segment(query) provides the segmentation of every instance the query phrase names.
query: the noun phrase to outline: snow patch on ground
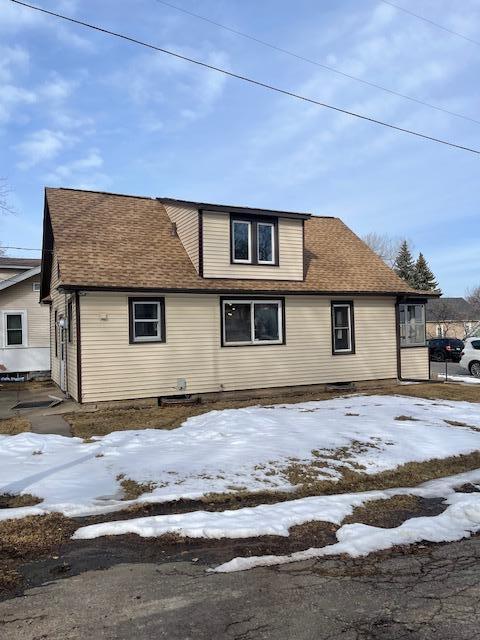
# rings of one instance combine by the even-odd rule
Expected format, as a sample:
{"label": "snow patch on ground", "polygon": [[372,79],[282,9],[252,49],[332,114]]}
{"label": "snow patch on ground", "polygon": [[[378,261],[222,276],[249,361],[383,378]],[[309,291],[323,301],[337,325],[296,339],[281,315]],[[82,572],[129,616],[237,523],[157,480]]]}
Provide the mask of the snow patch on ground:
{"label": "snow patch on ground", "polygon": [[79,528],[74,535],[74,539],[91,539],[101,536],[134,533],[144,537],[154,537],[169,533],[175,533],[183,537],[200,538],[245,538],[269,535],[288,536],[290,527],[312,521],[323,521],[339,524],[357,508],[372,500],[388,499],[396,495],[413,495],[426,498],[445,497],[453,493],[453,487],[466,483],[480,483],[480,469],[473,472],[469,472],[425,483],[415,488],[398,488],[384,490],[311,497],[248,508],[218,512],[195,511],[181,514],[143,517],[125,520],[102,523]]}
{"label": "snow patch on ground", "polygon": [[447,379],[447,381],[458,382],[469,384],[480,384],[480,379],[473,376],[469,376],[467,375],[463,376],[451,375],[449,374],[446,378],[445,374],[438,374],[438,378]]}
{"label": "snow patch on ground", "polygon": [[[293,490],[287,471],[290,465],[315,463],[316,477],[334,482],[340,477],[342,466],[372,474],[391,469],[410,461],[421,461],[469,453],[480,448],[480,433],[472,429],[446,425],[445,419],[480,427],[479,405],[466,402],[445,402],[398,396],[355,396],[288,405],[255,406],[232,410],[214,411],[188,419],[180,428],[169,431],[152,429],[115,432],[87,443],[78,438],[24,433],[14,436],[0,436],[0,493],[30,493],[44,500],[36,506],[0,510],[0,520],[59,511],[68,516],[83,516],[112,512],[136,503],[159,503],[182,499],[197,499],[211,492],[232,493],[238,491]],[[154,482],[157,488],[133,501],[123,501],[119,475],[141,482]],[[396,420],[400,415],[408,419]]]}
{"label": "snow patch on ground", "polygon": [[215,568],[211,571],[222,573],[247,570],[256,567],[278,565],[292,562],[342,554],[347,554],[353,557],[365,556],[376,551],[385,550],[397,545],[408,545],[426,541],[439,543],[457,541],[480,531],[480,495],[475,493],[457,493],[446,499],[450,506],[441,514],[436,516],[412,518],[407,520],[396,528],[386,529],[358,523],[345,525],[336,532],[338,543],[321,548],[314,548],[284,556],[262,556],[243,558],[236,558]]}

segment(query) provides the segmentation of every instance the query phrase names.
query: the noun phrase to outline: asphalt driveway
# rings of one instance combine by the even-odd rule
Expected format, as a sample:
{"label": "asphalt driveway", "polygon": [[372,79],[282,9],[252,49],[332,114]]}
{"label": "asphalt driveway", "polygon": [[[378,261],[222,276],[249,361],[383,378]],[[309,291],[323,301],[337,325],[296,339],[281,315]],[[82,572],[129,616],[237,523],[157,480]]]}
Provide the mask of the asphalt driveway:
{"label": "asphalt driveway", "polygon": [[90,638],[120,640],[163,638],[170,640],[255,640],[259,639],[338,640],[471,640],[480,636],[480,537],[455,543],[421,546],[406,551],[379,555],[360,560],[338,559],[305,562],[232,574],[208,574],[202,562],[178,561],[161,563],[117,564],[105,570],[88,571],[65,579],[57,579],[27,591],[25,595],[0,603],[0,636],[6,640],[73,640]]}

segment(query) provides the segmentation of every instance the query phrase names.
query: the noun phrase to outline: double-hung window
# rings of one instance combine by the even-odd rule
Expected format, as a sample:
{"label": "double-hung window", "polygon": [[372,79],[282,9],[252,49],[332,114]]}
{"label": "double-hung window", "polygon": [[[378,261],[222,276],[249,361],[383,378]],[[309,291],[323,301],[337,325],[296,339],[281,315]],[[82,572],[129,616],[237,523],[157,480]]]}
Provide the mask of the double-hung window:
{"label": "double-hung window", "polygon": [[222,299],[222,342],[223,346],[259,345],[264,344],[279,344],[284,343],[284,299]]}
{"label": "double-hung window", "polygon": [[400,343],[402,347],[421,346],[426,346],[425,304],[421,303],[408,303],[399,305],[400,337]]}
{"label": "double-hung window", "polygon": [[164,298],[129,298],[130,343],[153,342],[165,342],[165,313]]}
{"label": "double-hung window", "polygon": [[4,343],[5,347],[19,347],[26,346],[26,316],[25,312],[15,311],[5,311],[3,315],[4,325]]}
{"label": "double-hung window", "polygon": [[332,348],[333,354],[349,354],[354,353],[355,349],[354,340],[354,325],[353,302],[349,301],[345,302],[332,302],[331,308],[332,322]]}
{"label": "double-hung window", "polygon": [[259,265],[278,265],[278,251],[277,228],[278,222],[276,218],[268,219],[260,219],[253,217],[247,218],[239,218],[231,217],[231,259],[232,263],[239,263]]}

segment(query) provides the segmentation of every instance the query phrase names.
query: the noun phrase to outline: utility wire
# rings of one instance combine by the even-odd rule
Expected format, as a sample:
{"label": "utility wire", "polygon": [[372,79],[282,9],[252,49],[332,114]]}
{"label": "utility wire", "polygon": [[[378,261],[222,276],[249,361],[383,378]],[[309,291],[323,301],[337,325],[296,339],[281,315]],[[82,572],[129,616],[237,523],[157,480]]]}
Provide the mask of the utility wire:
{"label": "utility wire", "polygon": [[0,245],[0,249],[14,249],[18,250],[35,251],[41,251],[41,249],[34,248],[30,248],[20,247],[10,246]]}
{"label": "utility wire", "polygon": [[165,1],[166,0],[155,0],[160,4],[213,25],[217,27],[254,42],[261,45],[334,73],[344,77],[385,92],[408,100],[413,102],[471,122],[480,125],[480,121],[468,116],[455,112],[451,111],[439,106],[385,87],[373,82],[353,75],[336,68],[306,57],[263,40],[251,35],[215,21],[209,18]]}
{"label": "utility wire", "polygon": [[410,15],[414,17],[430,24],[444,31],[461,38],[480,47],[480,41],[473,39],[458,32],[448,28],[436,22],[421,15],[415,13],[401,6],[394,3],[389,0],[379,0],[382,2],[398,10]]}
{"label": "utility wire", "polygon": [[283,95],[289,96],[302,101],[319,106],[388,128],[451,147],[480,155],[480,150],[472,148],[431,136],[409,129],[381,121],[375,118],[337,107],[269,84],[198,60],[154,45],[120,33],[82,21],[29,4],[20,0],[9,0],[14,3],[64,20],[85,27],[95,30],[168,55],[223,74],[229,77],[235,78],[244,82],[270,90]]}

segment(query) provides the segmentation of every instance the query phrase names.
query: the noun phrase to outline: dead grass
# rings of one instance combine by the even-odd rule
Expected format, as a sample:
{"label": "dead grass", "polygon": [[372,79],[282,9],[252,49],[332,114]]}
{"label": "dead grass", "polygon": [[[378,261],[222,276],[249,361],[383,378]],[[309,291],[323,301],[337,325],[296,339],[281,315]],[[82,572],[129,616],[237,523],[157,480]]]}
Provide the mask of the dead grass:
{"label": "dead grass", "polygon": [[394,418],[397,421],[419,421],[418,419],[411,417],[413,416],[400,415]]}
{"label": "dead grass", "polygon": [[0,434],[5,435],[16,435],[23,432],[27,432],[31,430],[31,424],[25,417],[15,416],[10,418],[0,420]]}
{"label": "dead grass", "polygon": [[152,482],[148,482],[142,483],[132,479],[127,478],[122,474],[117,477],[117,481],[120,481],[120,484],[123,490],[123,500],[134,500],[136,499],[145,493],[149,493],[153,491],[156,487],[158,483]]}
{"label": "dead grass", "polygon": [[0,560],[4,560],[17,558],[26,559],[50,552],[61,544],[68,540],[78,526],[73,521],[58,513],[54,513],[41,516],[29,516],[24,518],[0,521]]}
{"label": "dead grass", "polygon": [[22,507],[33,506],[42,502],[42,499],[39,498],[30,494],[20,494],[18,495],[6,493],[7,494],[0,494],[0,509],[11,508],[18,508]]}
{"label": "dead grass", "polygon": [[387,512],[402,512],[415,513],[419,511],[420,501],[417,496],[407,495],[399,495],[386,499],[369,501],[360,507],[355,508],[351,515],[346,517],[341,524],[354,523],[361,523],[373,526],[379,526],[379,522],[385,522]]}
{"label": "dead grass", "polygon": [[388,395],[392,394],[430,399],[460,401],[466,401],[476,403],[480,403],[480,389],[476,388],[476,385],[455,385],[442,382],[436,383],[422,383],[411,385],[399,385],[393,383],[375,391],[373,393],[381,395]]}
{"label": "dead grass", "polygon": [[68,541],[78,525],[71,520],[58,513],[54,513],[42,516],[31,516],[19,519],[0,521],[0,591],[12,591],[22,583],[22,575],[17,571],[17,567],[20,562],[39,558],[55,552],[60,545]]}

